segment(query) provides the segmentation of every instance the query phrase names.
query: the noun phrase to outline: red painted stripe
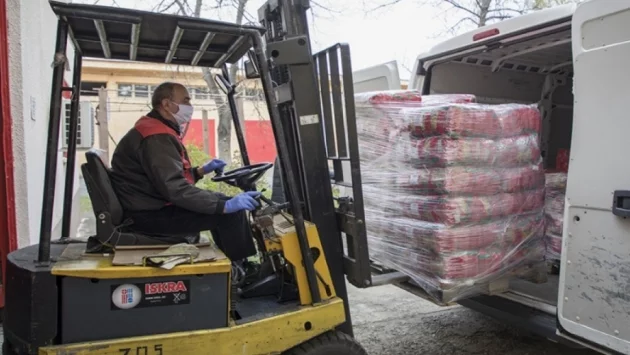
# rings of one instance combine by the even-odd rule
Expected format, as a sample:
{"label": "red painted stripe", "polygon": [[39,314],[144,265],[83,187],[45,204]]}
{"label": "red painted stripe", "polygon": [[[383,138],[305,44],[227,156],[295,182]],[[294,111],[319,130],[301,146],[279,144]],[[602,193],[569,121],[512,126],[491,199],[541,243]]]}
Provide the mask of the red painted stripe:
{"label": "red painted stripe", "polygon": [[[0,205],[5,206],[0,212],[0,255],[2,267],[2,282],[4,286],[5,280],[6,260],[8,253],[17,248],[17,242],[14,183],[12,140],[12,122],[10,108],[10,92],[9,69],[8,40],[8,26],[6,0],[0,0],[0,123],[0,137],[1,141],[0,150],[1,155],[0,164],[0,170],[3,174],[4,178],[0,183]],[[2,289],[0,295],[0,307],[4,307],[4,289]]]}

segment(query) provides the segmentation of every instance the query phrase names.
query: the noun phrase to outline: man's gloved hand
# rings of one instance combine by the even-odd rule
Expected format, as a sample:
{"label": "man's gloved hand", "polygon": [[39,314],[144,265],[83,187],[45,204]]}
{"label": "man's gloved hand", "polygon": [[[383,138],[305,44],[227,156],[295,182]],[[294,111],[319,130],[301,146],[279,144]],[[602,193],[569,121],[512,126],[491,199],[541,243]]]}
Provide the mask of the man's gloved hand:
{"label": "man's gloved hand", "polygon": [[232,213],[244,210],[252,211],[261,204],[254,198],[258,198],[262,193],[255,191],[249,191],[240,194],[225,202],[224,213]]}
{"label": "man's gloved hand", "polygon": [[217,170],[222,173],[223,169],[226,165],[226,164],[223,160],[217,159],[212,159],[211,161],[206,163],[202,168],[204,175],[212,172],[216,170]]}

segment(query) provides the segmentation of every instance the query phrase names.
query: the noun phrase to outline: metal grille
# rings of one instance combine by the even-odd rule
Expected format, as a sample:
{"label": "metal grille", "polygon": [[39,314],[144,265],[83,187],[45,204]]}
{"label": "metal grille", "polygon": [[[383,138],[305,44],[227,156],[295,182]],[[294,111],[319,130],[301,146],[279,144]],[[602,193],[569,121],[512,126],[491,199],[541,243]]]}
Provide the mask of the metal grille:
{"label": "metal grille", "polygon": [[[66,148],[69,144],[70,126],[70,120],[71,104],[67,102],[64,106],[64,116],[65,144]],[[81,111],[79,108],[77,116],[77,146],[82,146],[82,139]]]}

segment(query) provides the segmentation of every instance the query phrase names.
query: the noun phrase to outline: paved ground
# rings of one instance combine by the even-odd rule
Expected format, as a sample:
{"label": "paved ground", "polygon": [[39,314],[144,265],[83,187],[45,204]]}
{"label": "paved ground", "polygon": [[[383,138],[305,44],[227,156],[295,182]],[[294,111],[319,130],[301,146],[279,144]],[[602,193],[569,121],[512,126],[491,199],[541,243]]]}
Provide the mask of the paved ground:
{"label": "paved ground", "polygon": [[462,307],[440,307],[393,286],[384,286],[361,290],[349,286],[351,309],[356,337],[370,355],[491,355],[558,355],[562,354],[581,355],[595,355],[596,353],[585,350],[575,350],[552,342],[548,340],[523,333],[499,323],[483,315]]}

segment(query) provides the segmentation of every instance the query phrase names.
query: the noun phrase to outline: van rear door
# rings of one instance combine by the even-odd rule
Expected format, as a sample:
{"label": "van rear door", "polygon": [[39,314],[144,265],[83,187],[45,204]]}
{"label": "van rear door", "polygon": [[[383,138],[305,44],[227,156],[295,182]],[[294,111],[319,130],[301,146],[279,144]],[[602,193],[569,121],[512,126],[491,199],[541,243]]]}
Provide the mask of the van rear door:
{"label": "van rear door", "polygon": [[372,91],[395,90],[401,90],[401,82],[399,74],[397,62],[396,61],[392,61],[383,64],[359,70],[353,72],[354,92],[359,93]]}
{"label": "van rear door", "polygon": [[571,157],[569,169],[558,308],[559,330],[562,334],[602,350],[630,354],[630,165],[627,154],[630,128],[630,65],[630,2],[614,0],[595,0],[581,4],[576,10],[572,24],[575,99]]}

